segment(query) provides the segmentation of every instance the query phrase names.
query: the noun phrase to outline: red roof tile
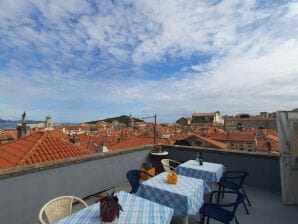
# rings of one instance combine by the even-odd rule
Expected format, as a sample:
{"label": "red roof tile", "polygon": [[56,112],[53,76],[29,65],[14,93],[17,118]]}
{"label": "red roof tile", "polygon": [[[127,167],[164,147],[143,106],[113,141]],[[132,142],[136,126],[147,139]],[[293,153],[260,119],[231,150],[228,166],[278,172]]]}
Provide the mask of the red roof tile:
{"label": "red roof tile", "polygon": [[104,137],[98,137],[90,136],[83,134],[81,135],[76,136],[78,137],[80,141],[80,145],[85,148],[91,151],[94,151],[96,149],[96,145],[98,146],[102,144],[103,142],[104,144]]}
{"label": "red roof tile", "polygon": [[221,149],[227,149],[227,144],[219,141],[214,140],[210,138],[208,138],[198,135],[196,135],[198,138],[209,143],[210,144],[215,146]]}
{"label": "red roof tile", "polygon": [[[109,146],[108,147],[109,150],[116,150],[125,149],[142,146],[143,145],[154,144],[154,142],[153,137],[149,136],[135,136],[131,138]],[[159,144],[170,144],[169,140],[168,139],[160,138],[156,138],[156,143]]]}
{"label": "red roof tile", "polygon": [[0,169],[9,168],[17,166],[27,165],[32,164],[64,159],[74,157],[86,155],[91,153],[90,151],[82,147],[73,144],[60,138],[52,137],[53,133],[47,132],[37,132],[18,140],[1,145],[0,146]]}
{"label": "red roof tile", "polygon": [[254,142],[255,140],[255,138],[256,132],[244,132],[242,133],[233,133],[215,134],[211,134],[210,133],[209,138],[212,139],[219,141],[225,141],[223,142],[230,141],[237,141],[250,142]]}

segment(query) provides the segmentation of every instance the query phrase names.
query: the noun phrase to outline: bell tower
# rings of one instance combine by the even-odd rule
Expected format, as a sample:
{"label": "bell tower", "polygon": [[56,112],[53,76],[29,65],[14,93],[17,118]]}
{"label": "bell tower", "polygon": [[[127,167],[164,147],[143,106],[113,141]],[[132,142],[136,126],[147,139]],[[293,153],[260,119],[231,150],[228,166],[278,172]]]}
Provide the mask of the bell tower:
{"label": "bell tower", "polygon": [[45,120],[44,125],[45,128],[52,129],[53,128],[53,124],[52,121],[51,116],[47,115],[49,116],[46,116]]}

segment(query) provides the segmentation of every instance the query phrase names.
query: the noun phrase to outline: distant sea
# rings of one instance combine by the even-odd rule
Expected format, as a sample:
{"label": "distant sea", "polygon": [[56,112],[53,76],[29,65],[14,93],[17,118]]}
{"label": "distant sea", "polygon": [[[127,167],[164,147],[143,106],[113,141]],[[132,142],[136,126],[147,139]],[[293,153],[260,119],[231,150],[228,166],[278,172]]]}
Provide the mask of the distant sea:
{"label": "distant sea", "polygon": [[[0,119],[0,128],[7,129],[12,129],[16,128],[17,124],[21,123],[21,120],[6,120]],[[28,124],[32,124],[41,123],[45,121],[38,121],[30,120],[26,120],[26,123]],[[63,123],[61,123],[59,124],[63,126],[66,125],[77,125],[80,123],[76,123],[67,122]],[[56,122],[55,124],[57,124]]]}
{"label": "distant sea", "polygon": [[[9,129],[16,128],[17,124],[22,122],[20,121],[22,120],[6,120],[0,119],[0,128]],[[37,121],[31,120],[27,120],[26,123],[31,124],[33,124],[42,122],[44,121]]]}

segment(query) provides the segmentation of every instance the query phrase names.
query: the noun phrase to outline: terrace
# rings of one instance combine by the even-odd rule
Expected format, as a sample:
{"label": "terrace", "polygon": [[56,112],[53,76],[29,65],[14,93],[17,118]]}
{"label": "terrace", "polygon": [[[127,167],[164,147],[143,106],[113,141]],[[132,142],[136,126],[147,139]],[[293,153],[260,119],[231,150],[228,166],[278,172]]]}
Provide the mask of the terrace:
{"label": "terrace", "polygon": [[[150,160],[150,153],[154,148],[153,144],[146,146],[129,150],[103,153],[78,158],[19,168],[0,172],[0,190],[1,194],[0,207],[0,217],[1,223],[38,223],[38,213],[43,204],[55,197],[62,195],[75,195],[86,199],[89,205],[95,202],[93,194],[114,190],[130,190],[126,178],[126,172],[131,169],[139,169],[144,161]],[[180,161],[186,161],[190,159],[194,159],[197,152],[201,151],[205,161],[214,162],[224,164],[227,169],[234,170],[244,170],[248,171],[250,175],[246,182],[246,189],[253,207],[249,207],[250,215],[245,214],[244,207],[240,206],[237,212],[238,219],[241,224],[250,223],[297,223],[298,217],[298,206],[287,206],[282,203],[281,198],[279,160],[279,156],[271,154],[262,154],[192,147],[176,146],[164,146],[161,147],[169,153],[168,158]],[[190,223],[198,223],[200,217],[196,215],[189,218]],[[173,223],[179,223],[180,219],[174,218]]]}

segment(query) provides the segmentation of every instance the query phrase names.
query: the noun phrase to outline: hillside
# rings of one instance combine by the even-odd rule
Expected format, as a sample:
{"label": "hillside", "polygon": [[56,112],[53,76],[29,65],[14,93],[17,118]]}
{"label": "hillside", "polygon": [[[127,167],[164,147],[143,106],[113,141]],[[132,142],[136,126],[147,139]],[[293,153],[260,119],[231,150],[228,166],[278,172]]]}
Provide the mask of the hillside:
{"label": "hillside", "polygon": [[[129,121],[130,117],[126,115],[122,115],[122,116],[115,117],[103,119],[102,120],[98,120],[86,122],[84,123],[91,124],[96,124],[97,122],[104,121],[108,123],[113,123],[111,122],[115,120],[122,123],[126,123],[126,125]],[[138,122],[143,121],[143,120],[137,118],[133,118],[134,120]]]}

